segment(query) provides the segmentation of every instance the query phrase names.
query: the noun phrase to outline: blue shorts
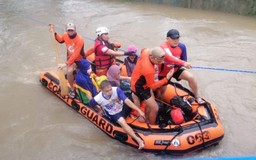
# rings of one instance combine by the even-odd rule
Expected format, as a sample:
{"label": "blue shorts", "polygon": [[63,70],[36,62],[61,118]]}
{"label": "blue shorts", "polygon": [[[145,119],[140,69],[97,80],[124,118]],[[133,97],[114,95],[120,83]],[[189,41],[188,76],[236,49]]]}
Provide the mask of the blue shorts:
{"label": "blue shorts", "polygon": [[125,104],[124,103],[122,111],[114,115],[107,114],[109,113],[106,111],[107,116],[109,117],[112,122],[116,123],[119,118],[121,117],[125,118],[130,114],[131,110],[131,108],[129,107]]}
{"label": "blue shorts", "polygon": [[120,117],[123,117],[123,115],[122,111],[114,115],[107,114],[109,113],[107,112],[106,111],[107,116],[111,119],[110,120],[116,123]]}

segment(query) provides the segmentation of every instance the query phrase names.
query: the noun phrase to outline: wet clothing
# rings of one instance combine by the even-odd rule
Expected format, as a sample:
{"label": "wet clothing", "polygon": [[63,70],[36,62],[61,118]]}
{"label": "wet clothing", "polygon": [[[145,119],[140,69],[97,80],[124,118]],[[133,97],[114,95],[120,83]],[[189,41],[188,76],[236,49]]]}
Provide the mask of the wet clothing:
{"label": "wet clothing", "polygon": [[[80,97],[83,103],[87,103],[90,101],[86,99],[87,98],[83,96],[87,95],[90,95],[92,97],[96,96],[98,94],[99,90],[97,90],[97,85],[95,80],[89,75],[87,71],[90,69],[90,65],[91,65],[89,61],[85,59],[84,59],[80,61],[78,67],[79,69],[76,75],[76,87],[78,90],[78,94]],[[83,95],[84,93],[85,95]]]}
{"label": "wet clothing", "polygon": [[140,97],[146,100],[147,99],[150,97],[150,90],[153,89],[153,90],[158,88],[167,83],[168,82],[167,78],[165,78],[159,81],[155,81],[155,75],[156,73],[154,65],[150,60],[149,57],[149,53],[148,49],[143,49],[141,53],[140,57],[137,62],[135,66],[134,70],[131,77],[131,88],[134,93]]}
{"label": "wet clothing", "polygon": [[93,108],[94,107],[97,105],[101,106],[106,112],[106,113],[110,118],[112,120],[115,122],[121,117],[123,117],[123,113],[122,112],[125,99],[127,98],[124,93],[120,88],[116,87],[112,87],[112,93],[111,97],[105,97],[102,92],[101,92],[94,97],[94,98],[90,100],[90,104]]}
{"label": "wet clothing", "polygon": [[160,46],[165,52],[165,56],[164,63],[158,66],[159,73],[158,73],[160,77],[166,76],[169,71],[173,68],[175,67],[174,72],[176,72],[180,67],[184,65],[187,60],[187,56],[186,47],[184,44],[180,43],[179,43],[177,47],[171,47],[169,43],[166,40],[165,42],[160,45]]}
{"label": "wet clothing", "polygon": [[102,72],[104,73],[97,74],[98,76],[106,74],[106,73],[108,69],[114,62],[114,56],[108,55],[106,54],[109,49],[115,50],[114,49],[113,45],[109,43],[99,39],[98,37],[95,41],[94,45],[95,55],[95,59],[96,71]]}
{"label": "wet clothing", "polygon": [[130,77],[133,71],[138,59],[138,57],[136,54],[135,57],[134,61],[132,61],[128,58],[130,57],[126,57],[124,60],[124,63],[126,67],[127,75],[128,76]]}
{"label": "wet clothing", "polygon": [[84,39],[80,35],[76,33],[74,36],[70,37],[66,31],[62,36],[61,36],[56,33],[55,34],[55,39],[60,43],[66,43],[67,51],[67,59],[66,64],[69,65],[73,64],[75,61],[76,63],[83,59],[84,55]]}

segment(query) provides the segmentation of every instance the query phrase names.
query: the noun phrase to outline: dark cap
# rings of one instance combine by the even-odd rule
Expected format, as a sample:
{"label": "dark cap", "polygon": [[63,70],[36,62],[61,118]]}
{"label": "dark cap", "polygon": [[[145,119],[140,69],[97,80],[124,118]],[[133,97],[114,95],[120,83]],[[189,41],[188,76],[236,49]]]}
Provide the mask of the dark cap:
{"label": "dark cap", "polygon": [[179,31],[175,29],[172,29],[167,32],[167,37],[169,37],[173,39],[179,38],[180,36]]}

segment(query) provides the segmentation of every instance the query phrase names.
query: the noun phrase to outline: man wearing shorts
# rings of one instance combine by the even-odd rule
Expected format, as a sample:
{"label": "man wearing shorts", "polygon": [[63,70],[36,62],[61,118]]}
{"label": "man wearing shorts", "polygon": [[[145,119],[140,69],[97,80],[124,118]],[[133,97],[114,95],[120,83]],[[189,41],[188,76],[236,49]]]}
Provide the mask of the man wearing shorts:
{"label": "man wearing shorts", "polygon": [[149,120],[150,124],[155,124],[157,114],[158,110],[158,106],[155,100],[154,93],[153,95],[153,90],[154,90],[166,84],[167,84],[173,73],[172,70],[167,73],[165,77],[161,80],[159,81],[155,81],[155,76],[156,72],[154,66],[163,63],[165,56],[163,49],[159,47],[156,47],[152,49],[143,49],[139,58],[136,64],[133,72],[131,78],[131,88],[133,93],[133,97],[134,103],[138,106],[140,106],[140,101],[145,101],[147,107],[146,108],[145,117]]}
{"label": "man wearing shorts", "polygon": [[164,63],[160,65],[159,66],[158,70],[159,70],[158,76],[159,74],[159,79],[161,79],[165,77],[168,72],[172,69],[174,69],[174,72],[173,77],[178,81],[182,79],[187,81],[196,99],[196,101],[200,104],[204,103],[204,100],[200,98],[198,91],[198,88],[197,83],[194,76],[187,70],[185,69],[190,69],[192,68],[191,64],[187,62],[187,55],[186,48],[185,44],[181,43],[180,42],[180,34],[177,29],[172,29],[167,32],[167,37],[165,41],[160,45],[161,47],[165,52],[165,56]]}

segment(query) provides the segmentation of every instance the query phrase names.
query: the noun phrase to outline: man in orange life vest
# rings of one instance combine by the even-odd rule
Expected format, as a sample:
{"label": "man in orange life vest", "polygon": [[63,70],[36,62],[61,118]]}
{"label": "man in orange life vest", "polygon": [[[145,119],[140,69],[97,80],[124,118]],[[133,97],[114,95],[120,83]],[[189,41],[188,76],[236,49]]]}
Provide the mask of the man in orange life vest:
{"label": "man in orange life vest", "polygon": [[63,43],[65,42],[67,49],[67,59],[66,63],[59,66],[58,69],[62,69],[66,67],[67,67],[67,79],[70,85],[70,87],[71,89],[69,94],[70,98],[74,98],[75,94],[74,85],[73,87],[74,77],[73,72],[76,68],[79,61],[83,59],[84,55],[84,41],[83,37],[76,32],[76,26],[72,23],[68,23],[66,26],[66,32],[64,32],[62,36],[61,36],[55,32],[55,29],[53,24],[50,24],[50,30],[54,32],[55,34],[55,38],[59,43]]}
{"label": "man in orange life vest", "polygon": [[117,46],[113,43],[110,43],[109,38],[109,32],[108,28],[104,27],[98,27],[96,30],[97,37],[94,44],[95,62],[96,68],[96,72],[97,76],[106,75],[107,71],[111,65],[115,62],[114,56],[124,56],[132,54],[132,52],[126,52],[114,51],[115,46],[117,49],[121,45]]}
{"label": "man in orange life vest", "polygon": [[146,108],[145,117],[149,120],[150,124],[155,124],[156,118],[158,111],[158,106],[156,102],[154,97],[153,90],[157,89],[163,85],[167,84],[171,77],[173,73],[173,70],[170,70],[162,80],[156,81],[155,80],[155,75],[156,73],[154,65],[158,65],[162,63],[163,63],[165,55],[163,49],[159,47],[156,47],[152,49],[143,49],[141,52],[140,58],[138,60],[133,71],[131,78],[131,88],[133,93],[133,97],[134,103],[138,106],[140,106],[140,101],[145,101],[147,107]]}
{"label": "man in orange life vest", "polygon": [[[194,77],[191,73],[186,70],[186,68],[188,69],[192,68],[191,64],[187,62],[187,58],[186,47],[184,44],[179,42],[180,34],[177,29],[172,29],[167,32],[167,36],[166,40],[159,46],[164,49],[165,53],[165,60],[164,58],[165,63],[161,64],[158,69],[159,71],[158,76],[159,74],[159,79],[160,79],[164,78],[169,71],[174,68],[174,72],[173,77],[178,81],[182,79],[187,81],[195,97],[197,102],[200,104],[204,103],[204,100],[200,98],[198,91],[198,88],[197,83]],[[179,65],[177,66],[174,65]]]}

